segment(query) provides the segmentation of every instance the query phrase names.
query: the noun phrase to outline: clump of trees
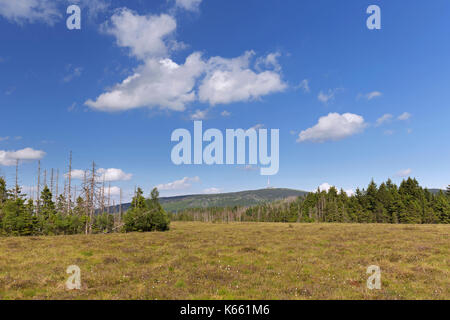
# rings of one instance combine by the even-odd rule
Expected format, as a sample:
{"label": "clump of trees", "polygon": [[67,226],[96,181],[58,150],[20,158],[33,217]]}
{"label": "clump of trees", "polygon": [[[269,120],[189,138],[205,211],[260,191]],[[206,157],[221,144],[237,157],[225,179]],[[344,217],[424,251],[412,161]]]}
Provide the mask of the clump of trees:
{"label": "clump of trees", "polygon": [[373,181],[363,190],[357,189],[354,195],[349,196],[345,191],[332,187],[327,191],[318,190],[301,197],[249,207],[188,209],[172,215],[171,220],[223,222],[236,221],[277,222],[324,222],[347,223],[388,223],[421,224],[450,223],[450,185],[446,193],[442,191],[434,194],[428,190],[421,187],[416,179],[409,178],[397,186],[390,180],[378,185]]}
{"label": "clump of trees", "polygon": [[169,229],[169,219],[159,202],[159,194],[156,188],[152,191],[150,199],[146,200],[140,187],[133,198],[132,207],[126,213],[122,213],[122,204],[116,213],[116,205],[113,206],[115,212],[111,212],[110,197],[106,197],[105,182],[100,183],[96,171],[94,163],[91,170],[86,171],[80,194],[76,197],[76,189],[71,191],[71,175],[69,169],[68,180],[62,194],[53,195],[53,170],[50,188],[44,181],[42,192],[40,181],[40,168],[38,176],[37,195],[35,199],[22,193],[17,181],[17,168],[16,172],[16,186],[12,189],[8,189],[4,178],[0,176],[0,235],[7,236],[57,235],[90,234],[118,232],[149,231],[165,231]]}
{"label": "clump of trees", "polygon": [[138,188],[135,196],[132,201],[130,208],[124,215],[124,232],[136,232],[165,231],[169,230],[169,225],[170,223],[169,218],[162,207],[159,202],[159,192],[155,187],[151,193],[151,197],[148,202],[144,197],[142,189]]}

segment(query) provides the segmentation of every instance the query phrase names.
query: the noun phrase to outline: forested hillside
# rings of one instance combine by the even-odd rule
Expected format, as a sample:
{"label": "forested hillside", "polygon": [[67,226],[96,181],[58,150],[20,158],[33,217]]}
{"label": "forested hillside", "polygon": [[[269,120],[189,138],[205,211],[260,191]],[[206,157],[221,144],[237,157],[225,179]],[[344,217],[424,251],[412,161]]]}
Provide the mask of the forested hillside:
{"label": "forested hillside", "polygon": [[[247,207],[265,203],[269,203],[278,200],[306,195],[306,191],[281,188],[266,188],[268,189],[253,190],[228,193],[210,194],[187,195],[171,197],[160,197],[160,203],[167,212],[176,212],[191,208],[208,208],[229,207],[233,207],[237,206],[242,207]],[[131,203],[122,204],[122,210],[126,210],[130,207]],[[111,208],[110,212],[119,212],[119,205]]]}
{"label": "forested hillside", "polygon": [[409,178],[401,183],[399,187],[390,180],[377,186],[373,181],[363,190],[357,189],[353,196],[349,196],[342,190],[338,191],[334,186],[327,191],[319,191],[302,196],[295,199],[290,199],[273,203],[254,206],[247,208],[243,207],[199,209],[188,209],[171,216],[173,220],[197,221],[250,221],[273,222],[334,222],[357,223],[410,223],[419,224],[450,223],[450,186],[446,193],[441,191],[434,194],[419,186],[418,180]]}

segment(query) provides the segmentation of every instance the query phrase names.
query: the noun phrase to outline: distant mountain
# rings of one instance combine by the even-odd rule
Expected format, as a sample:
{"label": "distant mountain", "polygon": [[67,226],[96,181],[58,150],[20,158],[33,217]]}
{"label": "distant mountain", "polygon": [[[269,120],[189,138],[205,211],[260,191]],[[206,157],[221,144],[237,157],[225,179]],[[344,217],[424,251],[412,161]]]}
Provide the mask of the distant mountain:
{"label": "distant mountain", "polygon": [[[291,197],[296,197],[306,195],[308,192],[298,190],[278,188],[268,188],[266,189],[218,194],[206,194],[190,195],[171,197],[166,197],[160,198],[160,202],[165,210],[168,212],[174,212],[190,208],[226,207],[229,206],[251,206],[263,203],[266,203]],[[125,211],[130,207],[130,203],[122,204],[122,210]],[[117,213],[119,210],[119,206],[115,207]],[[110,212],[114,212],[114,208],[112,208]]]}
{"label": "distant mountain", "polygon": [[428,189],[429,192],[433,194],[439,194],[441,191],[445,193],[446,192],[445,190],[437,189]]}

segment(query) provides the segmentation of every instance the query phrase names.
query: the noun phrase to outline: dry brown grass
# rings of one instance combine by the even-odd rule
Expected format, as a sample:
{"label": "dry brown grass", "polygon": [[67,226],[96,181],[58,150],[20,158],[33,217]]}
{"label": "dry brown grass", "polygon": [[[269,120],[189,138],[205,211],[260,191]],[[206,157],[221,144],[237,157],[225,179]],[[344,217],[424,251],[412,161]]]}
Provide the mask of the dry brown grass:
{"label": "dry brown grass", "polygon": [[[212,224],[175,222],[169,232],[161,233],[15,238],[0,238],[0,299],[7,299],[450,299],[449,235],[450,226],[442,225],[413,226],[393,225],[307,224],[254,223],[242,224]],[[64,284],[67,279],[66,268],[74,264],[81,268],[82,291],[67,291]],[[370,291],[366,287],[368,265],[379,265],[382,271],[382,289]]]}

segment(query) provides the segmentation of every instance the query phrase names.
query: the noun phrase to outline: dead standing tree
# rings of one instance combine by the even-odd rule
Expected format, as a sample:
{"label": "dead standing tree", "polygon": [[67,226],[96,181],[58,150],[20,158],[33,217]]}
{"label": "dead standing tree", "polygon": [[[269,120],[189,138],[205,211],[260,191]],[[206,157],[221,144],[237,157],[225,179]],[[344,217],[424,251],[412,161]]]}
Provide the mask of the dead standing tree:
{"label": "dead standing tree", "polygon": [[72,208],[71,205],[71,186],[72,168],[72,151],[70,151],[69,162],[68,180],[67,205],[66,214],[67,216],[70,212]]}
{"label": "dead standing tree", "polygon": [[38,171],[37,182],[37,186],[36,193],[37,191],[36,203],[37,201],[36,208],[36,212],[39,217],[40,211],[40,177],[41,163],[39,159],[38,164]]}

